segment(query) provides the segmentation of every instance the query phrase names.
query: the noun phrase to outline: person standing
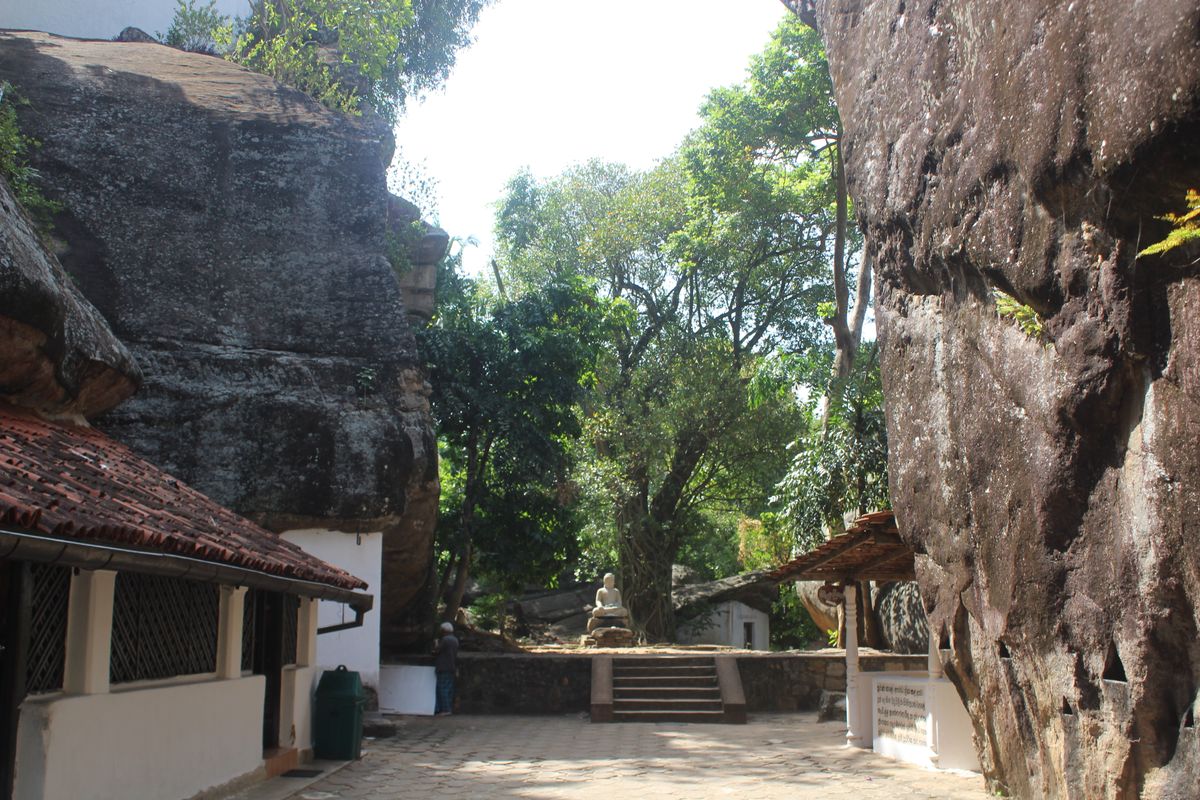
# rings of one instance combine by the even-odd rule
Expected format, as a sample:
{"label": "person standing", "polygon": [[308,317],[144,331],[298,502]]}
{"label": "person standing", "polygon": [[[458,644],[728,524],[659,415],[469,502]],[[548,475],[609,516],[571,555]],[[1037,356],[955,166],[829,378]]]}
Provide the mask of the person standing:
{"label": "person standing", "polygon": [[442,622],[440,628],[442,636],[435,646],[435,667],[436,681],[435,716],[450,715],[452,711],[455,685],[456,660],[460,641],[455,637],[452,622]]}

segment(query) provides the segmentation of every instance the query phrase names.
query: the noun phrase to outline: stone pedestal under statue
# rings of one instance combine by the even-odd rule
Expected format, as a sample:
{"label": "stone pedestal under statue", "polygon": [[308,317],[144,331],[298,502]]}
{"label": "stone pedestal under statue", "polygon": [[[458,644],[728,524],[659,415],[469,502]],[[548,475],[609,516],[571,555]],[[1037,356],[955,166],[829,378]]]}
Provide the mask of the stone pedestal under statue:
{"label": "stone pedestal under statue", "polygon": [[596,592],[596,602],[587,625],[587,635],[582,638],[582,643],[587,646],[631,646],[635,640],[630,625],[630,616],[628,610],[622,605],[620,592],[615,586],[615,576],[608,572],[603,579],[603,586]]}

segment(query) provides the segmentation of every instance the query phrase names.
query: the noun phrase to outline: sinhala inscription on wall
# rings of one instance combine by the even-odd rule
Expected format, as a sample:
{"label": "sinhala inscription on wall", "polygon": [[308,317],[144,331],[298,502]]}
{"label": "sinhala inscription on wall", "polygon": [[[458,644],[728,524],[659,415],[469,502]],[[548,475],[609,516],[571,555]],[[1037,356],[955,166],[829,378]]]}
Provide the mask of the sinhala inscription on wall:
{"label": "sinhala inscription on wall", "polygon": [[875,712],[877,724],[877,735],[900,743],[924,747],[928,745],[928,723],[925,687],[908,684],[887,682],[880,680],[875,683]]}

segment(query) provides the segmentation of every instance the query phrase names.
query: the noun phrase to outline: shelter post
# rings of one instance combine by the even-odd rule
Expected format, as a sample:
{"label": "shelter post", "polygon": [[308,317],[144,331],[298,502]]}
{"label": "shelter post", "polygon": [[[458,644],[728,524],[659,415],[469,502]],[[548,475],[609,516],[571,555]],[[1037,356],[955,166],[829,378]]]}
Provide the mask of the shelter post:
{"label": "shelter post", "polygon": [[847,723],[847,745],[861,747],[863,739],[861,728],[858,691],[859,663],[857,631],[857,581],[849,580],[845,586],[845,654],[846,690],[845,703]]}

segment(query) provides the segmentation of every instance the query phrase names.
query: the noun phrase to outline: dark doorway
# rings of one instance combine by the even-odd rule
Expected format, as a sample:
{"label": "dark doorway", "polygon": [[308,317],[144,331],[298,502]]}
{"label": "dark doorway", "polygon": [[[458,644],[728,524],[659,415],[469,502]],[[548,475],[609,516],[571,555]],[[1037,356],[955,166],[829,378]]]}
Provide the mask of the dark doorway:
{"label": "dark doorway", "polygon": [[744,649],[750,650],[754,649],[754,622],[743,622],[743,629]]}
{"label": "dark doorway", "polygon": [[0,611],[0,755],[0,799],[12,800],[13,790],[19,709],[26,695],[26,679],[30,634],[32,582],[28,563],[0,560],[0,597],[3,601]]}
{"label": "dark doorway", "polygon": [[277,748],[279,741],[282,680],[284,628],[283,624],[284,596],[278,593],[260,590],[255,592],[253,654],[253,672],[266,677],[263,726],[263,751]]}

